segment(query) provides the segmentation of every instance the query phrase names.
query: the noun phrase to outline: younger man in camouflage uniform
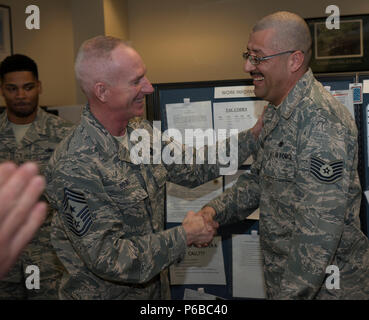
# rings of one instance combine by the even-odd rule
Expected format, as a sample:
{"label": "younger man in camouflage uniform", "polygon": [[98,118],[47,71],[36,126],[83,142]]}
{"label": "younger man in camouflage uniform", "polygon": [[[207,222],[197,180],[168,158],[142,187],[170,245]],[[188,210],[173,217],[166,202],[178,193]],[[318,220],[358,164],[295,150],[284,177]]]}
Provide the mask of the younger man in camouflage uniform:
{"label": "younger man in camouflage uniform", "polygon": [[[41,83],[38,79],[38,72],[36,63],[27,56],[18,54],[7,57],[0,65],[1,91],[7,107],[5,112],[0,117],[0,162],[11,160],[18,165],[28,161],[36,162],[42,175],[51,155],[55,148],[71,129],[72,125],[58,117],[44,111],[38,107],[38,99],[41,92]],[[49,210],[48,216],[41,228],[6,277],[0,281],[0,299],[57,299],[57,289],[61,274],[62,267],[55,254],[50,242],[50,234],[52,211]],[[30,274],[25,273],[27,266],[37,266],[40,271],[40,290],[26,290],[25,280]]]}
{"label": "younger man in camouflage uniform", "polygon": [[[369,249],[368,238],[361,232],[359,217],[361,190],[357,169],[358,154],[356,125],[346,107],[333,98],[314,77],[309,67],[311,39],[309,30],[303,19],[293,13],[279,12],[264,18],[256,24],[248,41],[245,69],[254,78],[255,95],[270,102],[264,117],[264,127],[259,138],[259,150],[250,174],[244,174],[233,187],[202,209],[201,213],[208,218],[212,217],[221,224],[244,218],[256,208],[260,206],[260,238],[264,264],[264,270],[267,298],[275,299],[369,299]],[[326,269],[330,264],[339,268],[339,278],[335,280],[337,289],[331,289],[325,284],[327,276]]]}

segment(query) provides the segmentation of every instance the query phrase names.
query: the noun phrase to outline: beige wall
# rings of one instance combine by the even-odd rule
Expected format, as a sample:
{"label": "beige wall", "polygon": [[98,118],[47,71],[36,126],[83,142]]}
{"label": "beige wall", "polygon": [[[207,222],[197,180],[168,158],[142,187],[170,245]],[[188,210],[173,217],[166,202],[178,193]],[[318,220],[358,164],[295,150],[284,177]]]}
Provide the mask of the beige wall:
{"label": "beige wall", "polygon": [[[40,98],[40,105],[57,106],[83,104],[86,100],[75,79],[74,72],[74,62],[75,56],[82,42],[89,38],[106,33],[122,37],[127,37],[127,22],[125,7],[125,0],[52,0],[2,0],[1,4],[11,6],[14,53],[23,53],[34,59],[38,65],[41,80],[43,87],[43,92]],[[25,21],[28,16],[25,12],[26,7],[32,4],[38,6],[40,10],[40,30],[28,30],[25,26]]]}
{"label": "beige wall", "polygon": [[242,71],[243,63],[241,53],[245,48],[251,28],[264,15],[280,10],[287,10],[295,12],[306,18],[326,16],[325,9],[329,4],[336,4],[341,10],[341,14],[350,14],[369,13],[369,0],[334,0],[313,0],[307,1],[285,0],[264,1],[244,0],[128,0],[129,22],[129,33],[133,46],[139,51],[147,65],[149,79],[153,82],[171,82],[234,79],[248,77]]}
{"label": "beige wall", "polygon": [[[54,106],[84,103],[85,99],[76,84],[73,67],[75,55],[82,41],[99,34],[109,34],[129,40],[142,56],[147,66],[149,79],[154,83],[229,79],[235,79],[247,77],[243,72],[241,53],[245,48],[252,25],[264,15],[279,10],[288,10],[296,12],[305,17],[325,17],[325,8],[333,3],[339,6],[342,14],[352,14],[369,13],[369,0],[363,0],[313,0],[307,1],[285,0],[264,1],[246,0],[1,0],[2,4],[11,6],[13,23],[13,39],[15,52],[26,54],[35,59],[38,64],[44,91],[41,97],[41,104]],[[27,30],[25,26],[25,8],[31,4],[39,5],[41,15],[41,30]]]}
{"label": "beige wall", "polygon": [[[11,6],[14,53],[20,53],[28,55],[35,60],[38,65],[40,77],[44,91],[40,97],[40,104],[45,105],[63,105],[75,103],[76,93],[73,72],[73,61],[74,57],[73,46],[73,30],[71,20],[71,12],[69,4],[69,0],[60,0],[56,1],[44,0],[35,0],[31,1],[17,0],[2,0],[0,3]],[[28,30],[25,26],[25,22],[27,15],[25,12],[26,7],[32,4],[39,6],[41,19],[40,30]]]}
{"label": "beige wall", "polygon": [[[92,37],[105,34],[104,13],[104,9],[103,0],[69,0],[72,19],[71,21],[73,28],[73,57],[72,68],[76,94],[75,103],[80,104],[85,104],[86,98],[75,79],[74,74],[74,59],[82,43],[86,40]],[[58,0],[50,0],[54,2]]]}
{"label": "beige wall", "polygon": [[104,0],[104,12],[105,30],[105,34],[111,36],[117,37],[122,39],[127,40],[129,36],[128,22],[127,1],[125,0]]}

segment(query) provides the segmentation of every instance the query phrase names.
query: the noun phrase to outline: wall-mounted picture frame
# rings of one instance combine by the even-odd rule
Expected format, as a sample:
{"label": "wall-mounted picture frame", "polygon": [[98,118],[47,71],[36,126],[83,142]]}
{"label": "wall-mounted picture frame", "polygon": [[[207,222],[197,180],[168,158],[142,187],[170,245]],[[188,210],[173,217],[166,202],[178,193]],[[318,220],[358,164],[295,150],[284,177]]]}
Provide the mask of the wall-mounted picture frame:
{"label": "wall-mounted picture frame", "polygon": [[311,18],[305,19],[309,27],[312,37],[312,57],[310,65],[314,73],[329,73],[346,72],[369,71],[369,15],[351,15],[347,16],[340,16],[340,20],[339,29],[331,29],[327,28],[326,23],[327,17],[317,18]]}
{"label": "wall-mounted picture frame", "polygon": [[11,10],[9,6],[1,5],[0,6],[0,61],[1,61],[6,57],[12,54],[13,54],[12,30],[11,21]]}

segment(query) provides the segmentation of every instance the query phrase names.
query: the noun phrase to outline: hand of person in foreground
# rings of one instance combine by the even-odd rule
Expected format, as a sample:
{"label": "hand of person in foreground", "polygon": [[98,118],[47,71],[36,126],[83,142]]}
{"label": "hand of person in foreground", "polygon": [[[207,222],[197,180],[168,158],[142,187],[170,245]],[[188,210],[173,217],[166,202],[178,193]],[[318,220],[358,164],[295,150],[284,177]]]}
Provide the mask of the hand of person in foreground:
{"label": "hand of person in foreground", "polygon": [[45,187],[45,179],[39,175],[37,165],[33,163],[27,163],[18,168],[15,164],[8,162],[0,165],[0,279],[6,274],[18,257],[22,250],[31,239],[43,222],[47,213],[47,204],[38,200]]}
{"label": "hand of person in foreground", "polygon": [[187,237],[187,246],[194,245],[198,247],[207,246],[212,240],[214,236],[219,225],[213,221],[206,221],[203,216],[193,211],[189,211],[182,224],[185,230]]}

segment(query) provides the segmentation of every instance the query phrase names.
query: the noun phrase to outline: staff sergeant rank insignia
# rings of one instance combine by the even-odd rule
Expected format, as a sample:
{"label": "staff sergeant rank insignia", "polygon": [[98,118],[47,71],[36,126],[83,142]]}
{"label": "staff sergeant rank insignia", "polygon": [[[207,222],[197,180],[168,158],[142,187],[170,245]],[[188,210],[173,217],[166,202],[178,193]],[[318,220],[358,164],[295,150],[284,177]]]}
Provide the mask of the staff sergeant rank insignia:
{"label": "staff sergeant rank insignia", "polygon": [[84,236],[88,231],[92,224],[92,220],[90,212],[88,207],[87,202],[83,194],[65,188],[64,191],[64,201],[63,199],[64,212],[66,220],[69,230],[77,236],[80,237]]}
{"label": "staff sergeant rank insignia", "polygon": [[341,178],[342,178],[343,170],[343,161],[335,161],[328,163],[316,157],[311,157],[310,166],[310,173],[319,181],[323,183],[331,184],[336,182],[337,181]]}

